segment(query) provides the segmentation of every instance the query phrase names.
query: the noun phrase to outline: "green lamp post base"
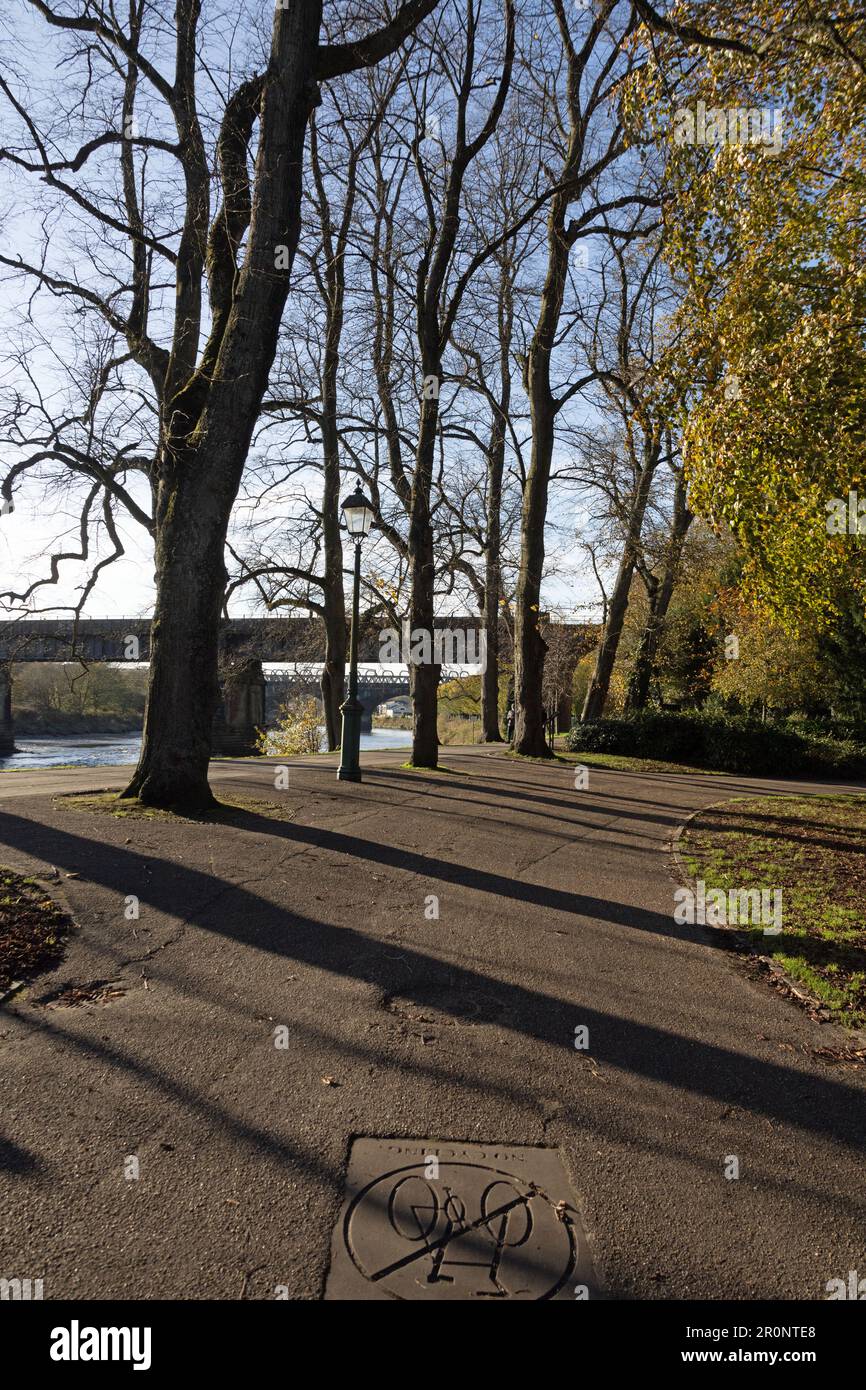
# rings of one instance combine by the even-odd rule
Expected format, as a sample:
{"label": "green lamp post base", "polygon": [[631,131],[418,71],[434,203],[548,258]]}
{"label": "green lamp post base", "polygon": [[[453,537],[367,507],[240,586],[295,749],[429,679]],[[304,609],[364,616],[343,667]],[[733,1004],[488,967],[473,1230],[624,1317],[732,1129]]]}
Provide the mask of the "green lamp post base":
{"label": "green lamp post base", "polygon": [[341,705],[342,723],[341,759],[336,779],[360,782],[362,778],[359,759],[361,723],[364,707],[360,701],[349,698]]}

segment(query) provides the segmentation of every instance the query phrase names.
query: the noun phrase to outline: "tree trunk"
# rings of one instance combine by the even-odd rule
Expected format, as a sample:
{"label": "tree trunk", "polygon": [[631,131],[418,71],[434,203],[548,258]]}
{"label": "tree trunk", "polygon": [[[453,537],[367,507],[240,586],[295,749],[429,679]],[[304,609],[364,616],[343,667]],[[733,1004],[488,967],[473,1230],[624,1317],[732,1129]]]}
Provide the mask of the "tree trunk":
{"label": "tree trunk", "polygon": [[523,756],[553,757],[547,742],[542,695],[546,646],[539,630],[540,597],[545,553],[545,530],[557,406],[551,387],[551,361],[566,287],[570,246],[564,227],[569,198],[564,192],[552,198],[547,226],[548,261],[536,325],[526,359],[524,382],[530,406],[532,437],[530,464],[525,483],[521,521],[521,556],[516,598],[514,650],[515,672],[515,751]]}
{"label": "tree trunk", "polygon": [[414,766],[435,769],[438,763],[437,699],[440,667],[429,664],[420,664],[410,667],[410,691],[413,703],[413,727],[412,760]]}
{"label": "tree trunk", "polygon": [[485,742],[502,742],[499,724],[499,602],[501,594],[501,565],[500,561],[502,486],[505,451],[504,424],[498,419],[494,422],[493,435],[489,452],[487,496],[487,545],[485,559],[485,578],[483,620],[486,662],[482,675],[482,737]]}
{"label": "tree trunk", "polygon": [[648,586],[649,612],[630,677],[625,706],[628,714],[646,709],[660,641],[674,589],[685,538],[693,517],[686,504],[686,484],[681,474],[677,482],[671,532],[661,580],[652,581]]}
{"label": "tree trunk", "polygon": [[[411,595],[409,608],[410,642],[419,634],[427,634],[433,657],[435,560],[430,505],[438,411],[438,397],[422,399],[410,509],[409,544]],[[413,704],[413,734],[412,763],[418,767],[436,768],[438,763],[437,699],[440,668],[433,661],[410,664],[410,688]],[[424,382],[441,381],[441,365],[427,354],[423,360]]]}
{"label": "tree trunk", "polygon": [[609,599],[607,620],[597,654],[595,668],[587,692],[580,722],[586,723],[602,717],[620,641],[648,498],[659,455],[658,439],[645,440],[643,466],[639,476],[630,514],[625,542],[615,583]]}
{"label": "tree trunk", "polygon": [[326,648],[321,684],[328,751],[333,751],[340,746],[342,733],[340,708],[344,699],[347,637],[345,598],[343,575],[343,551],[339,518],[339,499],[340,481],[337,388],[337,369],[340,326],[341,320],[328,326],[337,343],[328,343],[323,381],[323,407],[321,420],[323,440],[324,476],[322,521],[324,554],[323,598]]}
{"label": "tree trunk", "polygon": [[585,723],[601,718],[607,698],[612,674],[621,636],[635,564],[633,553],[626,549],[621,559],[617,576],[610,598],[607,623],[598,650],[594,672],[587,691],[581,718],[581,722]]}
{"label": "tree trunk", "polygon": [[213,720],[220,697],[218,677],[219,626],[226,579],[224,549],[228,511],[206,487],[177,486],[170,496],[156,542],[156,601],[151,633],[150,674],[141,753],[136,772],[123,797],[138,797],[147,804],[189,810],[209,807],[214,801],[207,779]]}
{"label": "tree trunk", "polygon": [[486,665],[482,678],[482,720],[483,740],[489,742],[502,742],[499,724],[499,603],[501,595],[501,513],[506,441],[505,434],[511,394],[510,359],[512,312],[509,281],[510,262],[506,261],[502,274],[503,282],[499,308],[500,350],[500,398],[494,414],[488,451],[486,502],[486,541],[484,607],[483,618],[486,646]]}
{"label": "tree trunk", "polygon": [[483,629],[485,636],[486,663],[482,675],[481,703],[482,737],[483,742],[503,742],[499,724],[499,592],[498,572],[494,578],[488,569],[485,590],[485,602],[483,616]]}
{"label": "tree trunk", "polygon": [[648,615],[640,640],[636,656],[630,674],[625,703],[625,712],[629,714],[643,710],[648,702],[650,685],[656,657],[660,628],[664,615],[661,611],[661,584],[653,579],[648,586]]}
{"label": "tree trunk", "polygon": [[345,301],[345,255],[356,191],[357,150],[352,151],[347,172],[348,185],[336,240],[333,235],[331,207],[320,161],[316,122],[314,117],[310,127],[310,161],[317,193],[323,253],[326,324],[321,374],[322,408],[319,420],[322,434],[323,468],[322,528],[324,553],[323,600],[326,649],[321,685],[328,751],[333,751],[341,745],[341,707],[344,697],[347,637],[345,597],[343,579],[343,550],[340,529],[340,457],[338,380]]}
{"label": "tree trunk", "polygon": [[531,459],[524,492],[521,526],[521,554],[515,606],[514,662],[515,718],[514,746],[517,753],[525,756],[552,757],[547,743],[542,692],[546,646],[539,629],[540,594],[545,552],[545,528],[549,480],[553,448],[553,414],[538,398],[533,404],[533,437]]}
{"label": "tree trunk", "polygon": [[[410,689],[413,705],[413,728],[412,761],[418,767],[436,768],[438,763],[437,703],[440,667],[432,662],[410,663]],[[431,645],[434,637],[434,596],[433,589],[434,559],[432,533],[428,521],[426,527],[420,527],[417,535],[413,536],[410,529],[410,572],[412,589],[409,609],[410,641],[418,634],[428,634]]]}
{"label": "tree trunk", "polygon": [[325,626],[326,654],[320,682],[323,704],[327,746],[329,752],[340,748],[342,733],[342,723],[341,707],[345,697],[345,683],[346,663],[345,659],[346,637],[345,620],[332,630],[332,615],[328,615]]}

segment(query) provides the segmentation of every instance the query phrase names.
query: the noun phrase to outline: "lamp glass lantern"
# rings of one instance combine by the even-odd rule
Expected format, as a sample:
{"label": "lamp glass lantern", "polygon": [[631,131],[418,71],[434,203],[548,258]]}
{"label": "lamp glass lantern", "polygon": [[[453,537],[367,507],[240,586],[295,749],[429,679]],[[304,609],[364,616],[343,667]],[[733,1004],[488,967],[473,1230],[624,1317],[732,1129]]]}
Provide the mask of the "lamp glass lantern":
{"label": "lamp glass lantern", "polygon": [[369,534],[372,526],[374,513],[372,506],[357,485],[355,489],[342,503],[342,511],[348,533],[357,544],[366,538]]}

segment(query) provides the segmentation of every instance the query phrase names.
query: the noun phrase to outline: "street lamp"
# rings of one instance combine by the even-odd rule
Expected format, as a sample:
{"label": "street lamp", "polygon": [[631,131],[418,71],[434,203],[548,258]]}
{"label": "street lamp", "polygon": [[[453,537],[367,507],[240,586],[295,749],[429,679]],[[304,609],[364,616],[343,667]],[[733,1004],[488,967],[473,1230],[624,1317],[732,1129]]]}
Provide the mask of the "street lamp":
{"label": "street lamp", "polygon": [[354,577],[350,645],[350,664],[348,697],[341,706],[342,720],[341,759],[337,774],[338,780],[361,781],[359,758],[361,720],[364,710],[357,697],[358,636],[361,544],[369,534],[373,521],[373,508],[362,492],[359,478],[355,490],[344,501],[341,508],[348,533],[355,543]]}

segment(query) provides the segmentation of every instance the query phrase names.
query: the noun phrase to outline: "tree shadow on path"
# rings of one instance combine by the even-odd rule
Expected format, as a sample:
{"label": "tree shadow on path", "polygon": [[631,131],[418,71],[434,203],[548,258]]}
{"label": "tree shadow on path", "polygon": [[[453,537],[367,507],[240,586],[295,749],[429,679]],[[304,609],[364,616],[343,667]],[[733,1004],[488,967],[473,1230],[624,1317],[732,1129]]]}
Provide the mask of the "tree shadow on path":
{"label": "tree shadow on path", "polygon": [[[582,999],[566,1000],[395,944],[357,929],[307,917],[198,869],[102,843],[4,811],[0,815],[0,842],[22,852],[40,856],[124,897],[135,883],[146,880],[145,868],[156,870],[143,895],[152,906],[201,930],[216,933],[241,944],[367,984],[422,1005],[430,1004],[459,1018],[465,999],[493,1000],[498,1008],[497,1026],[571,1054],[575,1022],[589,1026],[595,1059],[607,1066],[748,1111],[799,1129],[830,1137],[852,1148],[863,1148],[866,1137],[866,1089],[860,1079],[844,1081],[822,1075],[813,1067],[784,1065],[590,1007]],[[457,884],[491,896],[493,914],[501,896],[651,932],[677,936],[668,917],[599,899],[526,884],[495,874],[403,851],[346,834],[273,821],[244,811],[227,833],[265,832],[286,841]]]}

